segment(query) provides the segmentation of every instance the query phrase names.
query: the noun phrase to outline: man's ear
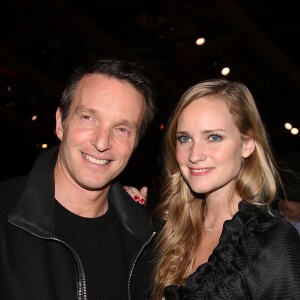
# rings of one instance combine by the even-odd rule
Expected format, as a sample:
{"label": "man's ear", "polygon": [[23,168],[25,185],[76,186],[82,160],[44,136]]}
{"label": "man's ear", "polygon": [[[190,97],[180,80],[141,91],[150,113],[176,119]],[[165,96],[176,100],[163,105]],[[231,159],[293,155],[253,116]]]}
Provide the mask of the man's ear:
{"label": "man's ear", "polygon": [[61,112],[60,108],[57,108],[56,113],[56,134],[59,139],[62,140],[63,136],[63,130],[62,119]]}
{"label": "man's ear", "polygon": [[251,138],[245,138],[243,142],[242,151],[242,157],[245,158],[249,157],[252,153],[254,150],[256,146],[256,145],[255,141]]}

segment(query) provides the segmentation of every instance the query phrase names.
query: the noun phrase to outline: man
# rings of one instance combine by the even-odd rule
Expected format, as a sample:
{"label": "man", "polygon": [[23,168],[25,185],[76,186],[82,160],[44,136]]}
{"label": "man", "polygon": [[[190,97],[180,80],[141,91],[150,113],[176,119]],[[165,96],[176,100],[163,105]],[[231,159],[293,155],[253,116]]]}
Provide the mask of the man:
{"label": "man", "polygon": [[71,76],[63,93],[56,115],[56,133],[61,142],[59,146],[44,152],[37,160],[28,176],[11,180],[1,184],[0,189],[1,220],[0,237],[0,270],[1,278],[0,299],[52,300],[97,299],[143,299],[145,275],[143,271],[145,249],[154,235],[144,208],[134,202],[116,179],[125,167],[154,113],[153,94],[150,81],[143,75],[141,67],[135,63],[110,60],[103,60],[86,69],[79,69]]}
{"label": "man", "polygon": [[291,222],[298,231],[300,235],[300,153],[296,152],[291,152],[293,153],[288,153],[283,156],[283,162],[281,162],[282,170],[282,176],[285,189],[285,193],[281,197],[277,204],[277,207],[279,211],[285,218]]}
{"label": "man", "polygon": [[292,223],[297,230],[300,235],[300,199],[299,197],[296,201],[295,198],[289,198],[285,200],[280,200],[278,204],[278,208],[281,214],[288,220]]}

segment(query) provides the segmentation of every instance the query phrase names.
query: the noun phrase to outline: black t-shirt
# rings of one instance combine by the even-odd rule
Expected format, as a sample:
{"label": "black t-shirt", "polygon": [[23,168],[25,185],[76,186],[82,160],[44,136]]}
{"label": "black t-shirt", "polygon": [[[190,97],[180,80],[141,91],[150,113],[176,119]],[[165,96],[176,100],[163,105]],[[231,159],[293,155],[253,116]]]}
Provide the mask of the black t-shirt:
{"label": "black t-shirt", "polygon": [[120,300],[127,299],[127,286],[123,243],[121,233],[121,226],[111,205],[107,212],[102,216],[95,218],[85,218],[74,214],[66,209],[56,201],[56,235],[74,249],[79,256],[82,263],[85,274],[87,289],[87,296],[89,300],[95,299],[108,300]]}

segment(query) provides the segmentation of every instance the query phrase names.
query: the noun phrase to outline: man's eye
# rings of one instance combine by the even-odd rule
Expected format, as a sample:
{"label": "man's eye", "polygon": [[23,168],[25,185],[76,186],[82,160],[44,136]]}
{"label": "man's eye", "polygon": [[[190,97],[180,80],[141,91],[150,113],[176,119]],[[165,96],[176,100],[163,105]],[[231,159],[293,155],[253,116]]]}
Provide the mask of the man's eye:
{"label": "man's eye", "polygon": [[209,136],[209,140],[213,142],[216,142],[222,140],[222,136],[218,134],[213,134]]}
{"label": "man's eye", "polygon": [[116,137],[120,139],[125,139],[125,140],[129,139],[134,138],[135,134],[135,132],[125,127],[117,127],[114,129],[114,133],[115,137]]}
{"label": "man's eye", "polygon": [[117,128],[117,131],[122,134],[126,134],[129,135],[130,133],[130,131],[126,128],[122,127],[118,127],[120,128]]}
{"label": "man's eye", "polygon": [[87,115],[82,115],[81,118],[86,120],[90,120],[91,118],[91,116]]}
{"label": "man's eye", "polygon": [[190,137],[186,136],[177,136],[176,138],[179,143],[186,143],[190,141],[191,140]]}

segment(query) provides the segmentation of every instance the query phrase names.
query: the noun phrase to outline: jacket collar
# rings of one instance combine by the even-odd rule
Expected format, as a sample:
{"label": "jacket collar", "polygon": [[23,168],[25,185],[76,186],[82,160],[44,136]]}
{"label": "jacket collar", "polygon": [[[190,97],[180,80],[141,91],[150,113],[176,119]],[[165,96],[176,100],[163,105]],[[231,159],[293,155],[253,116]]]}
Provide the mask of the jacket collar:
{"label": "jacket collar", "polygon": [[146,212],[145,209],[135,202],[124,189],[119,182],[115,182],[112,186],[109,193],[109,203],[113,206],[115,210],[119,220],[127,230],[137,238],[143,242],[148,236],[154,232],[150,224],[149,217]]}
{"label": "jacket collar", "polygon": [[[29,173],[27,182],[14,210],[9,216],[9,220],[16,225],[36,234],[45,237],[53,237],[55,228],[55,200],[54,193],[55,189],[54,182],[54,168],[57,158],[59,146],[55,146],[41,154],[36,161],[30,173]],[[114,208],[121,224],[132,234],[138,239],[142,241],[146,239],[153,231],[148,217],[143,207],[135,203],[123,188],[119,182],[114,182],[109,193],[109,201]]]}
{"label": "jacket collar", "polygon": [[32,169],[28,176],[26,184],[18,200],[14,210],[9,216],[9,220],[13,223],[29,231],[41,236],[48,237],[53,236],[55,228],[55,205],[54,190],[55,192],[54,183],[54,168],[57,157],[58,149],[58,145],[52,148],[43,152],[38,158],[34,164]]}

